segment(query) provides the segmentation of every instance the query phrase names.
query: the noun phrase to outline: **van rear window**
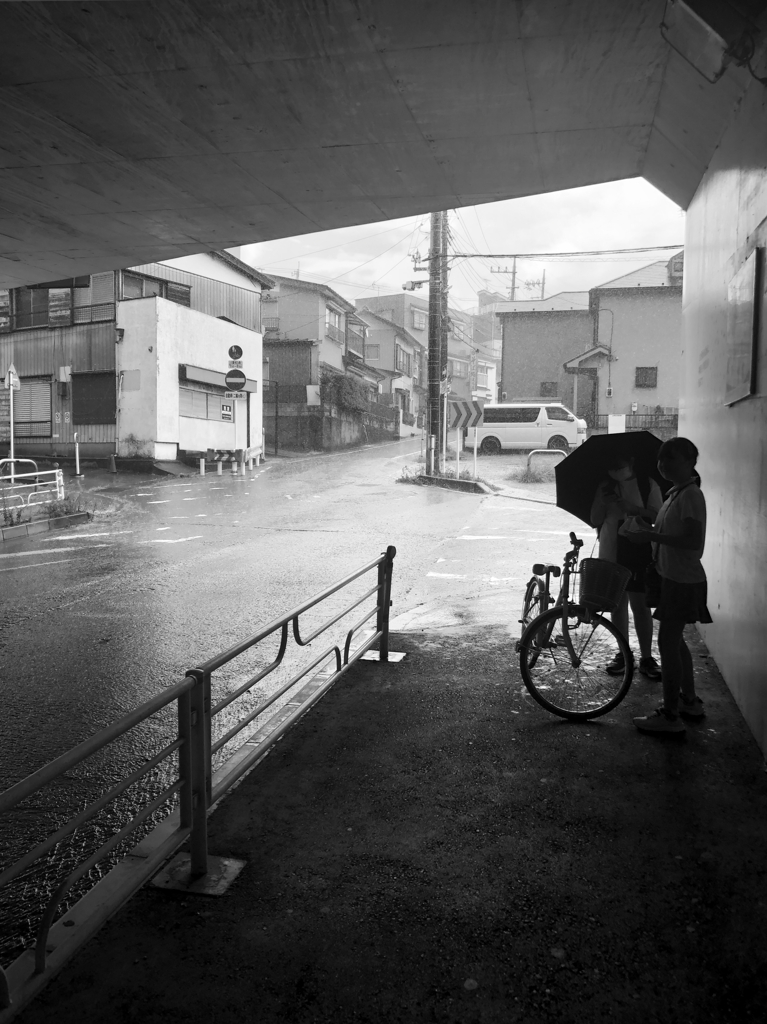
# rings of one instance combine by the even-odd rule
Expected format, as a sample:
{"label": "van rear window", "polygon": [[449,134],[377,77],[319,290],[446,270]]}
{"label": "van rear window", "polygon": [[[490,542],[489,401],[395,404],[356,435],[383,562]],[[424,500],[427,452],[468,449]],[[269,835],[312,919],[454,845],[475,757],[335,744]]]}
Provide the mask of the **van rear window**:
{"label": "van rear window", "polygon": [[495,423],[511,423],[534,422],[538,419],[540,409],[537,407],[522,407],[512,408],[490,407],[486,406],[484,409],[483,420],[484,424]]}

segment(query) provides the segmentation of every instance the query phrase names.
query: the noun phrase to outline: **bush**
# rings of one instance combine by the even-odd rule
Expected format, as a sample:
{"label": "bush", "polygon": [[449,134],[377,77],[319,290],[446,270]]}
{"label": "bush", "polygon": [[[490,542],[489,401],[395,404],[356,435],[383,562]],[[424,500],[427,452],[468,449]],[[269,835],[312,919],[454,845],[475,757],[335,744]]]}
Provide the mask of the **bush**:
{"label": "bush", "polygon": [[87,514],[90,520],[93,516],[93,512],[84,505],[82,495],[78,494],[65,496],[63,499],[55,500],[46,505],[46,511],[49,518],[57,518],[72,515],[83,512]]}
{"label": "bush", "polygon": [[344,375],[327,373],[322,376],[320,384],[320,399],[323,404],[334,405],[342,410],[350,412],[366,412],[368,405],[368,390],[362,383]]}

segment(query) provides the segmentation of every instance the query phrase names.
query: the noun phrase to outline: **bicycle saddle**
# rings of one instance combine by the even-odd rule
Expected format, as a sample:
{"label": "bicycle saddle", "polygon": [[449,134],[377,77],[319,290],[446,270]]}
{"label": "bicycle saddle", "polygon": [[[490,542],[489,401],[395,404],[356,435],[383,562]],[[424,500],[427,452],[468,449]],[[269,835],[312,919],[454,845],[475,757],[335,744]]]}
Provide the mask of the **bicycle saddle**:
{"label": "bicycle saddle", "polygon": [[557,565],[551,564],[535,563],[532,568],[533,574],[542,575],[548,572],[555,578],[558,578],[561,574],[561,568]]}

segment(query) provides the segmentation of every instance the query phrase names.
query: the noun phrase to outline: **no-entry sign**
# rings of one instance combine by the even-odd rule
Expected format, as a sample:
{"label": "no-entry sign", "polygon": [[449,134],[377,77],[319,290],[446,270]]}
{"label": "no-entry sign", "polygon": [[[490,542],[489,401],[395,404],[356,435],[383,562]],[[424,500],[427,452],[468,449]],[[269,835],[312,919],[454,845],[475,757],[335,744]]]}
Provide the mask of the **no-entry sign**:
{"label": "no-entry sign", "polygon": [[233,391],[239,391],[243,390],[247,379],[245,374],[242,370],[236,369],[232,369],[225,375],[225,383],[227,388]]}

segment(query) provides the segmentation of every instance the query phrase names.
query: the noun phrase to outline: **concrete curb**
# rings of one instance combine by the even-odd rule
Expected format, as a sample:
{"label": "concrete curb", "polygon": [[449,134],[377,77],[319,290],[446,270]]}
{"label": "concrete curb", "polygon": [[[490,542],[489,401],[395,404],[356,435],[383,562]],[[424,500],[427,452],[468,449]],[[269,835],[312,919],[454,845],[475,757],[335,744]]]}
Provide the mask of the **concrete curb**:
{"label": "concrete curb", "polygon": [[39,520],[34,522],[8,527],[0,528],[0,541],[10,540],[33,536],[53,530],[65,528],[69,526],[90,521],[88,512],[80,512],[71,515],[58,517],[46,520]]}
{"label": "concrete curb", "polygon": [[419,474],[417,478],[420,484],[457,490],[470,493],[481,494],[489,494],[496,493],[490,488],[478,481],[457,479],[453,478],[437,476],[427,476],[423,474]]}

